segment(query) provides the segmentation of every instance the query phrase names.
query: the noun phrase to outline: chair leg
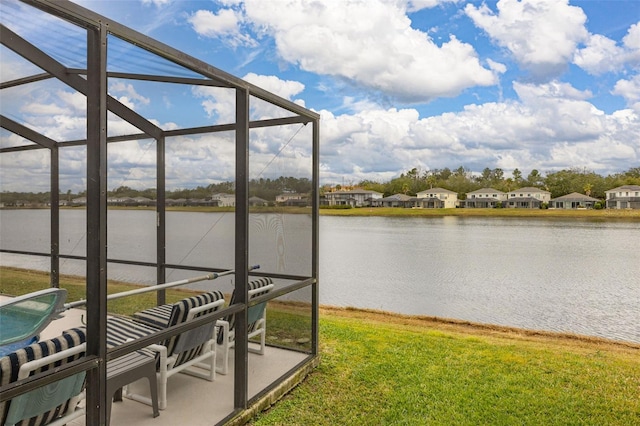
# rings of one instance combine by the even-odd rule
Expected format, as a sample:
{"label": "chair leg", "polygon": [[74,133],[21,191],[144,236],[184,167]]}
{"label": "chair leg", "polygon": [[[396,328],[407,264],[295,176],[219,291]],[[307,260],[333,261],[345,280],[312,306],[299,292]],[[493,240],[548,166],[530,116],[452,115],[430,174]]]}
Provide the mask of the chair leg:
{"label": "chair leg", "polygon": [[147,378],[149,382],[150,388],[150,393],[152,405],[153,415],[154,418],[159,416],[158,390],[156,374],[155,375],[155,371],[152,376],[148,376]]}
{"label": "chair leg", "polygon": [[158,375],[158,382],[157,386],[158,394],[158,401],[159,409],[162,410],[166,409],[167,403],[167,375],[166,366],[161,366],[161,371]]}
{"label": "chair leg", "polygon": [[218,346],[218,347],[216,351],[217,352],[219,348],[222,352],[221,357],[222,355],[222,366],[221,368],[217,368],[218,373],[225,375],[228,374],[228,369],[229,347],[229,343],[227,339],[227,336],[225,336],[225,339],[222,344]]}

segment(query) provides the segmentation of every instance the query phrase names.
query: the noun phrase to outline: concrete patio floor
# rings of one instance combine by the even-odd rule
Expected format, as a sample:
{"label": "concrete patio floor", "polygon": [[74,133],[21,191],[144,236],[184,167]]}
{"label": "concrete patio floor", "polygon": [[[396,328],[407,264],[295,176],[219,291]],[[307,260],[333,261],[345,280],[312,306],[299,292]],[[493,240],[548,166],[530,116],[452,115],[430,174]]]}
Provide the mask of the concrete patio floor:
{"label": "concrete patio floor", "polygon": [[[233,393],[234,389],[233,376],[233,350],[230,351],[229,375],[216,374],[216,379],[212,382],[183,374],[178,374],[169,378],[167,388],[167,408],[160,411],[160,416],[153,418],[151,406],[124,398],[123,402],[113,402],[111,413],[111,425],[169,426],[180,425],[209,426],[217,424],[233,412]],[[248,393],[250,398],[256,395],[283,375],[304,361],[309,355],[296,351],[267,347],[264,355],[250,353],[248,363],[249,375]],[[79,309],[70,309],[63,314],[61,318],[53,321],[41,334],[40,339],[44,340],[58,336],[66,329],[82,325],[86,311]],[[149,395],[148,382],[144,379],[132,384],[134,392],[144,395]],[[67,423],[71,426],[86,426],[85,418],[81,418]],[[218,366],[221,360],[218,356]]]}

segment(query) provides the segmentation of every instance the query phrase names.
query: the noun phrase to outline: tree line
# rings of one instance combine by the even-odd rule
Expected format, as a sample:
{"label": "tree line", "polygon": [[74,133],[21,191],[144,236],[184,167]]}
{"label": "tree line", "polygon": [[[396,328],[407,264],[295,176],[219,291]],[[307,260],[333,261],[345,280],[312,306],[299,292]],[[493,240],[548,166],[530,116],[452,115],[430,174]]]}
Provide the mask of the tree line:
{"label": "tree line", "polygon": [[[263,178],[250,180],[249,185],[249,195],[258,197],[268,201],[274,201],[277,195],[288,192],[297,193],[310,193],[312,186],[311,180],[307,178],[280,177],[276,179]],[[166,190],[166,199],[211,199],[214,194],[221,193],[235,193],[235,182],[226,181],[193,188]],[[20,201],[30,203],[48,203],[50,199],[50,192],[7,192],[0,192],[0,202],[7,204],[13,204]],[[121,186],[107,192],[107,197],[132,198],[143,197],[155,200],[157,196],[157,188],[136,189],[125,186]],[[86,196],[86,191],[81,191],[76,194],[70,190],[59,195],[61,200],[71,201],[75,198]]]}
{"label": "tree line", "polygon": [[[462,166],[454,170],[447,168],[423,171],[416,167],[385,183],[366,180],[359,182],[355,187],[379,192],[387,196],[400,193],[410,195],[415,195],[419,192],[432,188],[441,187],[458,193],[458,199],[466,199],[466,193],[487,187],[506,192],[525,187],[535,187],[549,191],[552,198],[575,192],[582,193],[595,198],[605,199],[605,191],[623,185],[640,185],[640,167],[631,168],[625,172],[602,176],[585,168],[572,168],[544,174],[535,169],[531,170],[526,176],[517,167],[510,175],[506,175],[502,169],[498,168],[492,169],[486,168],[479,174],[473,173]],[[343,189],[340,185],[336,185],[336,189]]]}
{"label": "tree line", "polygon": [[[321,193],[344,189],[358,188],[377,191],[387,196],[399,193],[415,196],[419,192],[436,187],[441,187],[458,193],[459,199],[466,199],[466,193],[486,187],[492,188],[505,192],[528,186],[544,189],[550,192],[553,198],[575,192],[581,193],[597,198],[604,199],[606,190],[624,185],[640,185],[640,167],[631,168],[625,172],[604,176],[583,168],[572,168],[544,174],[533,168],[526,176],[517,167],[509,176],[500,168],[485,168],[479,175],[461,166],[453,170],[447,168],[424,171],[416,167],[387,182],[364,180],[352,185],[325,185],[320,188]],[[249,195],[258,197],[268,201],[274,201],[277,195],[288,192],[301,194],[310,193],[312,186],[311,180],[307,178],[281,177],[274,179],[252,179],[249,183]],[[235,183],[229,181],[191,188],[171,190],[166,191],[166,199],[210,199],[215,193],[235,193]],[[50,192],[29,193],[25,192],[1,192],[0,201],[9,204],[21,201],[32,203],[47,203],[50,199]],[[107,192],[108,197],[144,197],[152,199],[158,198],[156,188],[136,189],[124,185]],[[60,195],[61,199],[70,201],[74,198],[86,196],[86,191],[73,194],[70,190]]]}

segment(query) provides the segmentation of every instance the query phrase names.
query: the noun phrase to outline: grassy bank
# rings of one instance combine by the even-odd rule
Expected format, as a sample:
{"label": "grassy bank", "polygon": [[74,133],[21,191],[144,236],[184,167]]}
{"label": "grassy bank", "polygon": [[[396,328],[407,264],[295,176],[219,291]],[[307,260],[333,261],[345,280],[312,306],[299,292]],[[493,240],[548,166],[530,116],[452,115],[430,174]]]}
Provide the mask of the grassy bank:
{"label": "grassy bank", "polygon": [[484,424],[557,425],[640,425],[640,345],[626,345],[599,340],[452,323],[349,310],[322,308],[321,313],[321,364],[308,379],[268,411],[253,420],[253,425],[472,425]]}
{"label": "grassy bank", "polygon": [[[320,216],[377,216],[400,217],[437,217],[450,216],[473,217],[510,217],[559,218],[579,218],[600,220],[616,219],[640,221],[640,209],[628,209],[624,210],[604,209],[600,210],[588,209],[571,210],[559,209],[504,209],[487,208],[437,209],[376,207],[372,208],[368,207],[340,209],[324,207],[320,209]],[[311,210],[307,207],[251,207],[249,212],[254,213],[299,214],[310,214]],[[167,207],[168,212],[203,212],[230,213],[234,212],[234,207],[214,207],[187,206],[183,207]],[[108,209],[119,210],[146,210],[155,211],[155,207],[112,207]],[[63,209],[82,209],[82,207],[64,207]]]}
{"label": "grassy bank", "polygon": [[363,208],[335,209],[324,208],[320,210],[320,215],[331,216],[377,216],[400,217],[439,217],[448,216],[471,217],[509,217],[558,218],[611,219],[640,220],[640,210],[593,210],[535,209],[480,209],[476,208],[452,209],[422,209],[379,207],[372,208],[362,207]]}

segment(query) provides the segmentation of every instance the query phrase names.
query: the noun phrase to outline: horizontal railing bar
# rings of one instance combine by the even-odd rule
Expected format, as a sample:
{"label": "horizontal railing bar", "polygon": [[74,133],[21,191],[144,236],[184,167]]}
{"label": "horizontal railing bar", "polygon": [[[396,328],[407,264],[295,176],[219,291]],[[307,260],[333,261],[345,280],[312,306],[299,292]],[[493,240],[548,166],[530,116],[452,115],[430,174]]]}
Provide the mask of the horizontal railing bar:
{"label": "horizontal railing bar", "polygon": [[9,384],[5,386],[0,387],[0,402],[3,402],[30,391],[73,375],[97,367],[99,362],[99,358],[95,356],[88,356],[44,372],[39,373],[24,379]]}

